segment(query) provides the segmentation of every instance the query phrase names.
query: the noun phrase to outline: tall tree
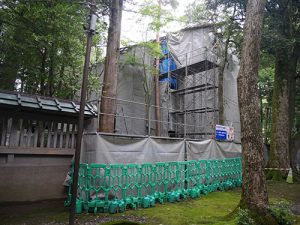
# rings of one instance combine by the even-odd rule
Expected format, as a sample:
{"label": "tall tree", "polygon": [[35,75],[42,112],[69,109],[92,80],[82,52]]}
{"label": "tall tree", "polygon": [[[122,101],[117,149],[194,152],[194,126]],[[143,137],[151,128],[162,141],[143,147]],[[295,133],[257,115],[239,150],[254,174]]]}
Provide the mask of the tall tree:
{"label": "tall tree", "polygon": [[[289,77],[289,127],[290,131],[289,136],[289,153],[290,165],[292,172],[293,182],[300,183],[300,169],[297,165],[297,155],[300,150],[300,122],[299,117],[300,93],[299,91],[300,87],[299,83],[300,79],[300,70],[297,64],[299,65],[300,49],[300,44],[298,43],[295,48],[290,58],[289,71],[290,76]],[[298,111],[295,110],[298,109]],[[298,67],[298,72],[297,70]],[[298,89],[298,94],[297,92]]]}
{"label": "tall tree", "polygon": [[247,2],[246,18],[244,28],[244,39],[241,59],[240,70],[238,76],[238,91],[240,112],[241,124],[242,159],[243,171],[242,194],[240,203],[241,207],[245,207],[263,215],[266,213],[269,205],[263,163],[263,148],[262,135],[260,127],[260,120],[259,97],[258,89],[257,85],[258,81],[258,74],[260,58],[260,48],[264,8],[267,0],[253,0]]}
{"label": "tall tree", "polygon": [[[137,22],[145,25],[146,29],[143,33],[146,38],[143,42],[138,44],[143,48],[142,52],[146,53],[146,55],[150,56],[156,60],[152,63],[156,65],[154,68],[151,62],[151,68],[147,65],[134,57],[130,56],[131,60],[134,59],[134,63],[141,66],[145,69],[142,76],[145,78],[147,78],[149,74],[153,75],[153,82],[151,82],[151,86],[149,81],[144,80],[143,87],[145,92],[146,114],[146,120],[148,120],[148,129],[147,133],[150,134],[151,116],[150,114],[151,110],[150,102],[153,94],[155,95],[155,135],[160,136],[161,134],[161,113],[160,100],[159,69],[159,60],[163,55],[161,50],[160,41],[160,30],[169,23],[178,19],[167,9],[170,5],[174,10],[178,4],[177,0],[157,0],[153,1],[149,0],[145,0],[144,3],[139,6],[137,11],[139,15]],[[155,41],[147,39],[148,35],[152,37],[155,35]],[[145,54],[141,58],[143,62],[145,55]],[[146,77],[146,72],[148,75]]]}
{"label": "tall tree", "polygon": [[107,52],[105,62],[104,78],[101,99],[100,112],[99,131],[103,132],[114,133],[115,127],[116,101],[117,86],[118,64],[120,53],[120,43],[121,25],[123,2],[123,0],[111,0],[109,8],[110,12],[109,19],[108,42],[107,43]]}
{"label": "tall tree", "polygon": [[[155,64],[156,68],[156,74],[154,78],[155,80],[155,106],[156,106],[155,110],[156,128],[156,136],[160,136],[161,134],[161,127],[160,122],[161,118],[160,101],[160,95],[159,76],[159,71],[160,61],[159,56],[156,56]],[[160,24],[161,20],[161,0],[158,0],[158,11],[156,19],[158,24]],[[156,41],[159,45],[160,41],[160,26],[157,26],[156,33]]]}
{"label": "tall tree", "polygon": [[277,169],[268,171],[268,178],[277,180],[286,179],[288,173],[288,169],[295,160],[290,158],[293,143],[292,134],[292,130],[294,125],[295,97],[295,83],[296,71],[299,55],[299,38],[300,34],[299,29],[299,2],[295,0],[278,0],[267,3],[267,27],[266,31],[269,36],[269,40],[267,43],[273,42],[273,45],[269,47],[275,57],[275,70],[273,94],[272,105],[272,125],[271,140],[270,157],[268,167],[273,168]]}
{"label": "tall tree", "polygon": [[[160,34],[161,28],[170,22],[174,20],[174,18],[171,13],[164,9],[164,6],[171,5],[173,9],[177,7],[177,0],[160,0],[152,1],[146,0],[144,5],[140,9],[139,11],[142,16],[149,18],[149,22],[147,30],[155,32],[156,40],[156,44],[153,45],[152,49],[157,48],[157,46],[160,46]],[[161,113],[160,100],[161,102],[160,96],[159,73],[159,62],[161,55],[161,51],[156,51],[156,55],[152,55],[155,57],[155,65],[156,71],[154,74],[154,84],[155,92],[154,90],[155,98],[155,128],[156,136],[161,136]]]}
{"label": "tall tree", "polygon": [[[33,0],[23,1],[15,1],[3,0],[0,5],[0,41],[1,45],[0,58],[0,89],[16,90],[33,94],[45,95],[73,99],[76,95],[80,86],[79,77],[82,72],[82,68],[84,56],[83,52],[84,46],[84,34],[83,25],[86,13],[86,9],[81,3],[55,0],[51,1],[37,1]],[[104,25],[98,28],[99,34],[93,44],[94,48],[97,42],[101,41],[104,29]],[[101,8],[102,4],[97,7]]]}

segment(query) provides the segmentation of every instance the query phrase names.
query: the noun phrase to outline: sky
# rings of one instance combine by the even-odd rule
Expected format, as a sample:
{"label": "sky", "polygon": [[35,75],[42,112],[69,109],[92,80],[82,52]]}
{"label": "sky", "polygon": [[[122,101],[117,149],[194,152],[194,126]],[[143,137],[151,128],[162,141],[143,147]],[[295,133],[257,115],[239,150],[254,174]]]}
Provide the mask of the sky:
{"label": "sky", "polygon": [[[122,19],[122,23],[121,40],[125,41],[130,40],[128,41],[139,42],[144,41],[152,39],[155,39],[155,34],[153,33],[146,32],[148,26],[137,19],[141,17],[136,13],[128,11],[126,11],[126,8],[129,8],[133,10],[137,10],[137,7],[130,5],[131,6],[125,5],[125,9],[123,12]],[[170,11],[177,17],[183,16],[188,4],[193,2],[195,0],[177,0],[179,4],[177,8],[173,9],[169,6]],[[180,29],[184,27],[184,25],[177,22],[172,22],[162,29],[161,36],[165,35],[167,32],[180,30]],[[145,1],[142,0],[138,0],[137,2],[141,4]],[[144,21],[147,21],[147,18],[143,18]]]}

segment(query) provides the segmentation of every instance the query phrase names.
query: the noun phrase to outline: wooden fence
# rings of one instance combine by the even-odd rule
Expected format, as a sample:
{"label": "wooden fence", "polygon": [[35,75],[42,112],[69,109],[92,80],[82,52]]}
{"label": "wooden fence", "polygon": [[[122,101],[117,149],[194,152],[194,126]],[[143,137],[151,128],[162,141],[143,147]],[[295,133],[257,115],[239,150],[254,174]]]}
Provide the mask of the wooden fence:
{"label": "wooden fence", "polygon": [[77,125],[75,123],[67,122],[62,122],[41,120],[33,119],[28,119],[13,117],[4,117],[0,119],[0,146],[11,147],[50,148],[75,149],[77,129]]}

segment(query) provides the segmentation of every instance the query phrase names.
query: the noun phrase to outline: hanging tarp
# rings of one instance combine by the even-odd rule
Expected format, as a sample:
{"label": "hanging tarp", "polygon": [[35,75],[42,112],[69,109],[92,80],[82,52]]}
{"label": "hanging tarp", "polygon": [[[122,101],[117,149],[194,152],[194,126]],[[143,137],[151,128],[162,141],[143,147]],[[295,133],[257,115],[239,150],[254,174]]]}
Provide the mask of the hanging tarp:
{"label": "hanging tarp", "polygon": [[241,155],[241,145],[239,144],[224,142],[216,142],[215,140],[211,139],[203,141],[191,141],[183,139],[169,139],[163,138],[163,139],[148,137],[131,137],[111,136],[94,133],[90,134],[85,134],[83,137],[81,160],[82,163],[95,163],[110,164],[121,163],[125,164],[130,163],[164,162],[179,161],[184,161],[186,156],[186,160],[213,159],[218,159],[240,157]]}
{"label": "hanging tarp", "polygon": [[168,58],[165,58],[160,61],[160,74],[164,74],[170,72],[168,71],[173,71],[177,69],[177,66],[172,57]]}
{"label": "hanging tarp", "polygon": [[209,159],[214,159],[229,158],[240,157],[241,155],[241,146],[242,145],[231,142],[218,142],[214,140],[210,139],[211,140],[200,141],[202,142],[192,141],[187,141],[187,160]]}
{"label": "hanging tarp", "polygon": [[171,161],[184,161],[184,142],[181,140],[155,139],[153,138],[138,138],[136,137],[132,138],[128,137],[110,136],[95,134],[86,134],[83,138],[83,144],[81,162],[84,163],[106,163],[110,164],[117,163],[135,163],[158,162],[162,161],[166,162]]}
{"label": "hanging tarp", "polygon": [[[194,68],[191,65],[202,62],[209,61],[218,65],[221,61],[221,56],[220,52],[223,51],[221,42],[217,40],[213,32],[213,26],[204,26],[200,27],[189,28],[168,34],[167,36],[168,46],[170,53],[174,59],[178,68],[189,66],[187,71]],[[238,104],[237,83],[237,77],[239,69],[239,61],[232,51],[232,49],[229,49],[226,66],[224,71],[223,90],[224,120],[223,125],[234,127],[235,133],[234,142],[241,142],[239,108]],[[204,93],[198,92],[188,95],[186,95],[182,101],[186,105],[182,108],[187,109],[207,108],[218,109],[218,100],[217,93],[212,89]],[[198,73],[195,71],[193,75],[184,76],[183,86],[178,82],[178,88],[189,88],[193,86],[202,85],[206,83],[213,84],[219,86],[218,82],[219,74],[219,67]],[[206,115],[204,121],[200,114],[192,114],[188,115],[186,120],[188,124],[196,124],[196,130],[200,133],[203,125],[203,133],[213,133],[214,128],[211,125],[217,123],[213,119],[217,118],[215,111]],[[187,126],[187,133],[193,133],[195,129],[191,126]]]}
{"label": "hanging tarp", "polygon": [[216,59],[210,61],[214,61],[217,59],[212,51],[215,43],[215,39],[212,31],[212,27],[206,27],[204,28],[195,28],[191,29],[181,30],[177,32],[170,33],[167,35],[168,45],[169,50],[171,54],[175,61],[177,68],[179,68],[199,62],[200,62],[208,58],[212,58]]}

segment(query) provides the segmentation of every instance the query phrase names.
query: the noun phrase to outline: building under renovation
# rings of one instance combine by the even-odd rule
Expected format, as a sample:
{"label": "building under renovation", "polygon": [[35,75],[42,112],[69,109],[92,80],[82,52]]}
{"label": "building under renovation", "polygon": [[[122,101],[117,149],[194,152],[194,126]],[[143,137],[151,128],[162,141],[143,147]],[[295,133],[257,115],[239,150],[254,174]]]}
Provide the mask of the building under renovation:
{"label": "building under renovation", "polygon": [[[214,34],[213,26],[206,25],[184,29],[173,33],[169,33],[161,39],[162,54],[160,61],[160,118],[155,118],[155,93],[153,77],[150,68],[155,64],[155,58],[148,53],[145,47],[137,45],[123,49],[120,59],[117,94],[116,102],[117,106],[115,129],[115,134],[154,136],[157,121],[161,129],[161,136],[166,137],[188,138],[192,139],[203,140],[215,137],[215,124],[220,124],[219,117],[218,81],[222,50],[222,45]],[[223,95],[224,114],[223,125],[234,127],[234,142],[240,142],[240,125],[237,92],[237,76],[239,68],[239,63],[237,57],[229,52],[228,59],[224,72]],[[99,102],[101,96],[93,94],[90,99],[94,103]],[[103,68],[99,67],[96,72],[103,78]]]}
{"label": "building under renovation", "polygon": [[[142,199],[152,196],[154,200],[161,192],[166,196],[171,196],[179,187],[188,191],[188,182],[192,188],[212,182],[219,182],[218,180],[210,181],[196,178],[194,174],[203,173],[203,168],[195,167],[207,159],[211,162],[217,159],[224,162],[241,156],[240,133],[239,111],[237,101],[237,89],[238,59],[230,53],[224,73],[223,91],[224,115],[222,124],[235,129],[233,141],[216,141],[218,132],[216,124],[220,124],[218,90],[220,85],[219,80],[222,46],[214,34],[212,26],[202,26],[182,30],[168,35],[160,39],[162,54],[160,59],[159,72],[159,108],[160,116],[157,116],[155,100],[156,96],[153,71],[155,63],[155,59],[143,44],[123,49],[120,59],[116,99],[117,109],[115,117],[115,133],[111,134],[95,132],[86,132],[83,138],[81,157],[82,164],[91,174],[85,175],[89,172],[81,172],[80,179],[84,181],[86,176],[94,182],[82,182],[78,189],[79,198],[84,205],[92,205],[90,199],[94,199],[99,194],[108,196],[110,192],[114,199],[123,199],[127,196],[140,196],[135,199]],[[110,98],[106,96],[91,96],[91,102],[99,102],[99,99]],[[107,200],[99,200],[99,205],[112,204]],[[98,176],[108,181],[97,184]],[[88,199],[84,190],[92,190],[97,193],[88,193]],[[176,176],[176,181],[187,184],[181,186],[172,179]],[[212,171],[222,170],[219,164]],[[160,127],[160,135],[157,135],[156,127]],[[131,180],[124,186],[123,180]],[[98,108],[98,114],[104,113]],[[158,186],[164,182],[164,187]],[[104,68],[99,68],[100,72]],[[140,187],[139,191],[136,187]]]}
{"label": "building under renovation", "polygon": [[[85,109],[85,131],[82,144],[81,157],[81,163],[125,164],[132,163],[136,164],[162,162],[178,162],[203,159],[220,159],[238,157],[241,151],[240,140],[240,130],[239,113],[237,97],[237,77],[239,66],[237,57],[229,53],[224,73],[223,94],[224,116],[222,125],[227,125],[234,128],[234,142],[220,142],[214,141],[216,125],[221,123],[219,113],[219,73],[223,50],[222,46],[214,34],[212,26],[199,26],[168,34],[161,39],[162,55],[160,59],[159,83],[160,87],[160,102],[159,107],[160,117],[156,118],[155,93],[153,69],[155,64],[155,57],[150,54],[149,49],[142,45],[137,45],[122,49],[119,66],[116,103],[117,107],[115,118],[115,134],[96,133],[101,112],[99,108],[101,98],[109,98],[95,93],[90,93],[89,102]],[[64,197],[66,193],[62,185],[71,164],[71,160],[74,153],[79,107],[78,103],[39,96],[33,96],[20,93],[8,93],[0,92],[0,110],[2,114],[0,121],[0,194],[0,202],[15,201],[30,201]],[[103,80],[103,66],[97,66],[96,72]],[[156,127],[157,123],[161,131],[160,137],[156,136]]]}

